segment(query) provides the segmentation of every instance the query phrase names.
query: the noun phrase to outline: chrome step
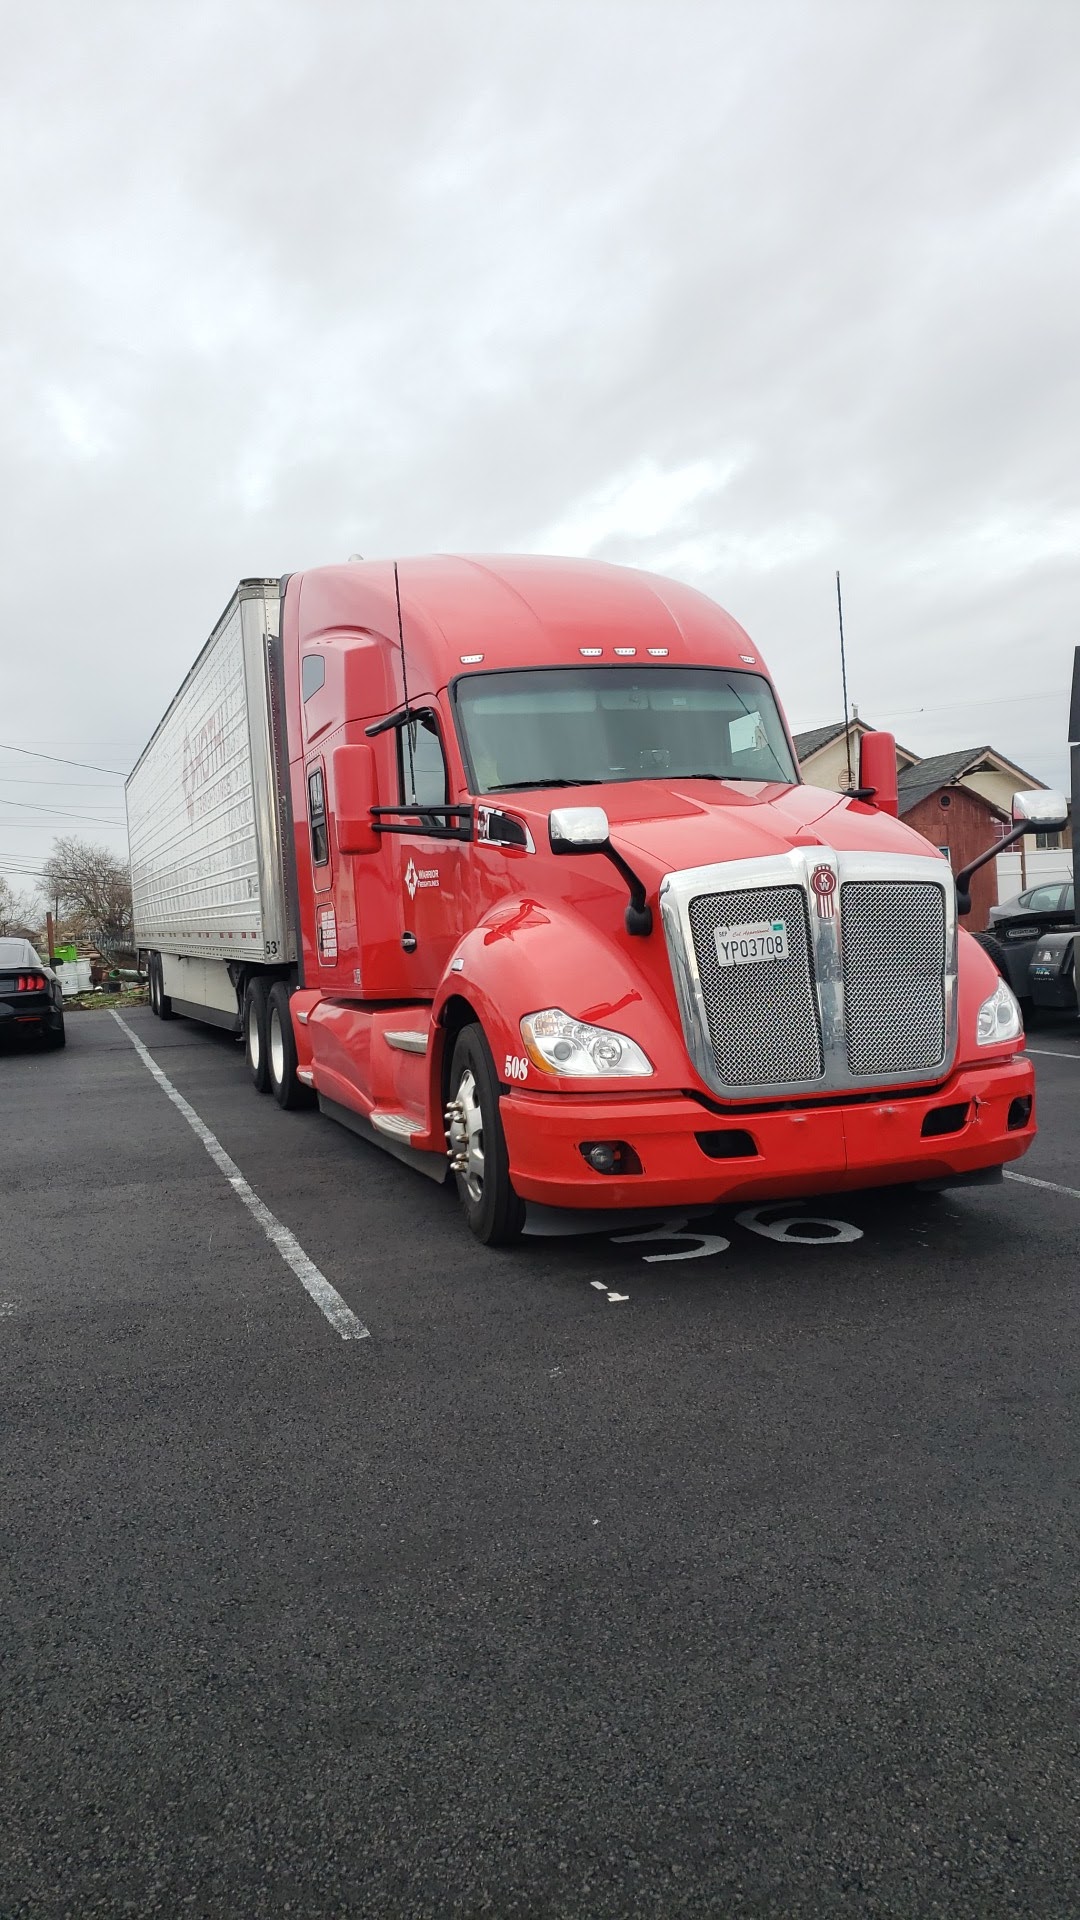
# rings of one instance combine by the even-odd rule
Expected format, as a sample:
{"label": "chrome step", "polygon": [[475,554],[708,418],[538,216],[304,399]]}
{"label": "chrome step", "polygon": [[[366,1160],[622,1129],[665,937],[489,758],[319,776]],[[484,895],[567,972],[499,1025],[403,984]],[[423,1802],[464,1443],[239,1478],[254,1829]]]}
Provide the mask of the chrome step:
{"label": "chrome step", "polygon": [[428,1035],[424,1032],[409,1030],[384,1031],[384,1039],[389,1047],[407,1053],[421,1055],[426,1054],[428,1043]]}
{"label": "chrome step", "polygon": [[420,1130],[415,1120],[405,1113],[374,1110],[369,1115],[370,1124],[379,1132],[392,1138],[410,1143],[414,1134]]}

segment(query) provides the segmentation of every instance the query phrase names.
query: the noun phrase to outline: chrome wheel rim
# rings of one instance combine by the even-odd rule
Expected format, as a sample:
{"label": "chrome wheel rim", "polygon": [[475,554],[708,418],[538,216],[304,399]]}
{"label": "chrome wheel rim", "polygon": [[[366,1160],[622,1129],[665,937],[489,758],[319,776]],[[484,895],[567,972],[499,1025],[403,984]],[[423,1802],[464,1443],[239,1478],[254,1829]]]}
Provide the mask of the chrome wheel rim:
{"label": "chrome wheel rim", "polygon": [[252,998],[249,1002],[248,1012],[247,1033],[249,1062],[254,1070],[258,1072],[261,1062],[261,1050],[257,1004]]}
{"label": "chrome wheel rim", "polygon": [[458,1180],[474,1203],[482,1199],[485,1167],[483,1121],[477,1085],[472,1070],[466,1067],[459,1081],[454,1098],[454,1110],[449,1129],[449,1140]]}
{"label": "chrome wheel rim", "polygon": [[281,1018],[277,1007],[271,1007],[269,1029],[269,1052],[271,1072],[275,1085],[279,1086],[283,1084],[285,1068],[285,1052]]}

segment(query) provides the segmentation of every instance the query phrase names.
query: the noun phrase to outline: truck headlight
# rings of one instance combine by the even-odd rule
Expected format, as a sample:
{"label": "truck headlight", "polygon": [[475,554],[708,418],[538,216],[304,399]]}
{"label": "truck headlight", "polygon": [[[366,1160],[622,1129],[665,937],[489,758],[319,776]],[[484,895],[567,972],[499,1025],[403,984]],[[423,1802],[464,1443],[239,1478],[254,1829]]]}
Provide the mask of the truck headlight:
{"label": "truck headlight", "polygon": [[526,1016],[520,1020],[520,1031],[527,1052],[534,1065],[546,1072],[578,1077],[641,1076],[653,1074],[652,1065],[637,1044],[624,1034],[576,1020],[559,1009],[549,1008]]}
{"label": "truck headlight", "polygon": [[981,1046],[1011,1041],[1022,1034],[1022,1018],[1019,1005],[1007,983],[1002,979],[991,996],[980,1007],[977,1024],[977,1041]]}

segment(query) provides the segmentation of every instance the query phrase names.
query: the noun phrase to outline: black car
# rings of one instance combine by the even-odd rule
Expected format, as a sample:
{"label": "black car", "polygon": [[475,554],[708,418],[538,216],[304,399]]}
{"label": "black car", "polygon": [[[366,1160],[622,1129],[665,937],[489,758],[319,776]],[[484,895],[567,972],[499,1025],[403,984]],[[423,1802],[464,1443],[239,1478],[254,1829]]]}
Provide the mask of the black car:
{"label": "black car", "polygon": [[1031,888],[990,910],[988,931],[996,937],[1009,943],[1034,940],[1042,933],[1072,927],[1074,923],[1074,888],[1072,883],[1055,882]]}
{"label": "black car", "polygon": [[1030,1000],[1032,991],[1029,971],[1038,943],[1051,932],[1074,930],[1074,884],[1058,881],[1033,887],[991,909],[986,933],[974,936],[991,956],[1017,996],[1023,1001]]}
{"label": "black car", "polygon": [[65,1045],[65,1034],[62,987],[56,972],[43,962],[31,943],[23,938],[0,937],[0,1035],[19,1034],[39,1038],[42,1044],[55,1049]]}

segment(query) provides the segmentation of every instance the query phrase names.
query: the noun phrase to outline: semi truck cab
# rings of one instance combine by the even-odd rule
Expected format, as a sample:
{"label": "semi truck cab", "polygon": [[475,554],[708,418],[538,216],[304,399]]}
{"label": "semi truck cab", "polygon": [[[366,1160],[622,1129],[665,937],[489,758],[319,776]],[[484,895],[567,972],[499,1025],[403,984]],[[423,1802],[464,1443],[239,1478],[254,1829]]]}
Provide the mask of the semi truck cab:
{"label": "semi truck cab", "polygon": [[859,790],[843,796],[802,785],[788,727],[759,650],[737,623],[703,595],[672,581],[595,562],[503,557],[372,562],[316,569],[284,580],[274,653],[287,772],[286,826],[297,951],[288,1000],[296,1077],[325,1111],[438,1179],[453,1174],[470,1228],[488,1244],[514,1239],[535,1207],[608,1215],[889,1184],[994,1178],[1034,1137],[1034,1085],[1015,1002],[990,961],[958,926],[955,883],[945,859],[896,818],[894,750],[888,735],[867,738]]}

